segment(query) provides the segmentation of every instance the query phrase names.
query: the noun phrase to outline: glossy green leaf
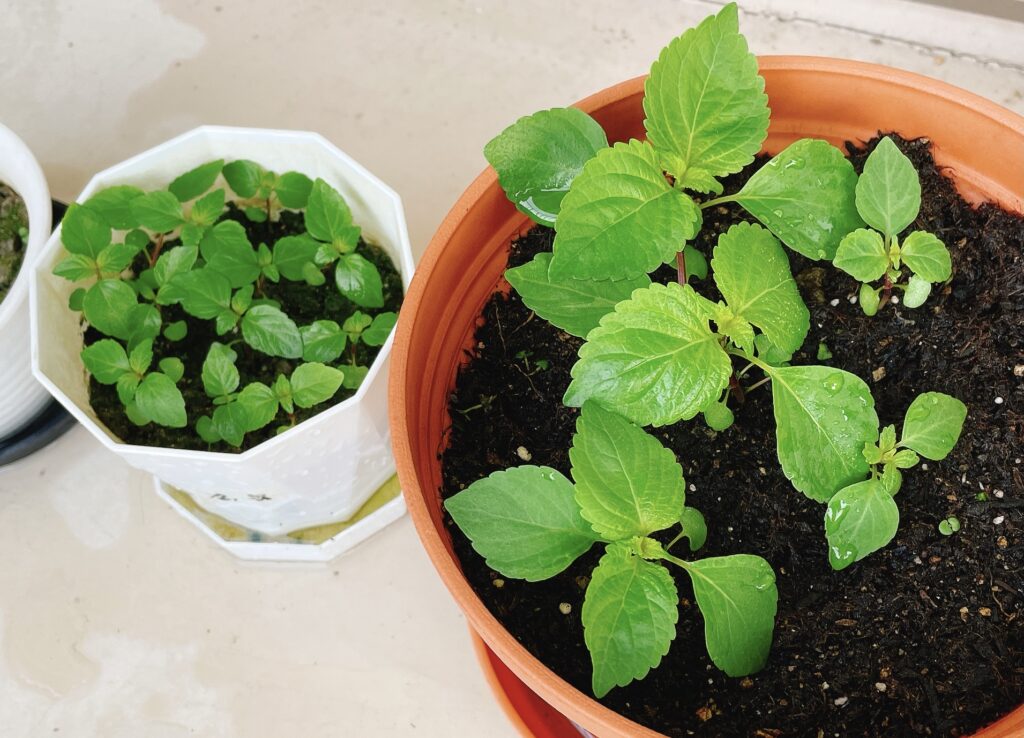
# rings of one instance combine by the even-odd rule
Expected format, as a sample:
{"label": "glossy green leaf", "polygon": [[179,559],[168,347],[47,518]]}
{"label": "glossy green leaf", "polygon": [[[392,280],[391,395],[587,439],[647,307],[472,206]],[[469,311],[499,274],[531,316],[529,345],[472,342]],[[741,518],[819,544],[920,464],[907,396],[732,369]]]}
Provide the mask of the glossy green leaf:
{"label": "glossy green leaf", "polygon": [[397,314],[393,312],[385,312],[375,315],[371,324],[362,334],[361,338],[364,344],[371,346],[382,346],[389,336],[397,321]]}
{"label": "glossy green leaf", "polygon": [[343,387],[352,390],[357,390],[361,385],[369,371],[369,367],[358,365],[345,365],[344,370]]}
{"label": "glossy green leaf", "polygon": [[[219,188],[198,199],[191,209],[188,217],[191,224],[203,228],[213,225],[224,210],[225,192],[224,188]],[[182,238],[184,242],[185,234],[183,227]],[[201,235],[201,229],[198,234]]]}
{"label": "glossy green leaf", "polygon": [[236,448],[241,446],[250,421],[247,406],[238,401],[234,401],[217,406],[213,412],[212,421],[213,430],[225,441]]}
{"label": "glossy green leaf", "polygon": [[240,376],[235,364],[237,357],[236,352],[227,346],[218,342],[213,342],[210,346],[202,367],[201,377],[205,391],[211,397],[228,395],[236,390],[240,381]]}
{"label": "glossy green leaf", "polygon": [[603,280],[552,279],[549,271],[552,255],[546,252],[539,254],[531,261],[521,266],[509,269],[505,273],[505,277],[520,296],[525,304],[540,317],[572,335],[584,338],[618,302],[629,298],[634,290],[650,285],[651,281],[647,274],[615,281]]}
{"label": "glossy green leaf", "polygon": [[82,350],[81,355],[84,366],[96,380],[102,384],[114,384],[124,374],[132,371],[125,348],[118,342],[111,339],[102,339],[87,346]]}
{"label": "glossy green leaf", "polygon": [[111,228],[105,220],[88,206],[72,203],[65,214],[61,222],[61,239],[66,250],[71,254],[76,254],[96,259],[101,251],[111,243],[112,235]]}
{"label": "glossy green leaf", "polygon": [[215,160],[200,165],[179,176],[168,185],[168,190],[182,203],[198,198],[210,189],[220,174],[224,164],[224,160]]}
{"label": "glossy green leaf", "polygon": [[602,150],[586,164],[562,202],[550,268],[551,279],[620,279],[635,278],[654,270],[663,263],[673,260],[686,241],[694,237],[701,224],[700,211],[693,201],[666,181],[656,151],[648,144],[634,140]]}
{"label": "glossy green leaf", "polygon": [[734,415],[732,411],[725,402],[714,402],[702,410],[703,417],[706,423],[712,430],[719,431],[723,431],[732,426],[734,422]]}
{"label": "glossy green leaf", "polygon": [[132,327],[129,314],[138,303],[137,294],[129,285],[118,279],[104,279],[97,282],[88,289],[83,300],[83,312],[86,319],[93,327],[106,335],[125,340],[130,339]]}
{"label": "glossy green leaf", "polygon": [[167,427],[178,428],[186,427],[187,421],[184,399],[173,381],[165,375],[159,372],[155,372],[148,375],[143,379],[135,393],[134,401],[141,412],[153,422]]}
{"label": "glossy green leaf", "polygon": [[931,233],[920,231],[914,231],[905,238],[900,248],[902,261],[919,277],[933,283],[944,282],[950,278],[952,269],[950,254],[944,243]]}
{"label": "glossy green leaf", "polygon": [[685,486],[682,470],[673,452],[666,448],[655,438],[620,415],[605,409],[592,400],[584,403],[576,424],[576,433],[569,453],[576,487],[575,497],[583,516],[598,534],[609,540],[619,540],[635,536],[644,536],[669,527],[677,521],[685,500]]}
{"label": "glossy green leaf", "polygon": [[342,329],[346,334],[350,342],[354,344],[361,338],[362,334],[372,323],[372,318],[360,311],[356,311],[346,319],[342,325]]}
{"label": "glossy green leaf", "polygon": [[309,408],[329,400],[341,386],[344,373],[338,369],[316,362],[308,362],[299,365],[293,372],[290,378],[291,392],[294,403],[300,407]]}
{"label": "glossy green leaf", "polygon": [[682,514],[679,519],[682,530],[682,535],[687,538],[690,551],[695,552],[702,548],[706,541],[707,537],[707,526],[704,517],[700,511],[692,507],[684,507]]}
{"label": "glossy green leaf", "polygon": [[148,371],[153,359],[153,349],[152,340],[142,340],[131,349],[128,358],[130,367],[136,374],[141,375]]}
{"label": "glossy green leaf", "polygon": [[802,139],[790,145],[757,171],[733,198],[790,248],[813,260],[834,258],[842,237],[864,224],[855,207],[856,174],[852,166],[839,149],[824,141],[812,139]]}
{"label": "glossy green leaf", "polygon": [[644,677],[657,665],[668,651],[675,636],[678,617],[678,595],[673,578],[662,565],[647,561],[635,555],[624,544],[610,544],[593,572],[587,589],[581,614],[584,627],[584,639],[592,660],[592,688],[596,697],[603,697],[613,688]]}
{"label": "glossy green leaf", "polygon": [[122,243],[112,243],[102,250],[97,257],[96,262],[98,269],[105,275],[117,276],[131,265],[137,252],[132,247]]}
{"label": "glossy green leaf", "polygon": [[592,546],[598,537],[579,513],[572,483],[556,470],[541,466],[520,466],[493,473],[446,500],[445,507],[456,523],[488,565],[505,576],[533,581],[547,579],[562,571]]}
{"label": "glossy green leaf", "polygon": [[178,357],[165,357],[159,361],[158,365],[161,372],[170,378],[172,382],[176,383],[181,380],[184,374],[184,363]]}
{"label": "glossy green leaf", "polygon": [[902,483],[902,472],[892,463],[885,464],[880,478],[880,482],[884,490],[890,495],[895,496],[901,487]]}
{"label": "glossy green leaf", "polygon": [[684,246],[683,253],[686,270],[686,275],[688,279],[706,279],[708,274],[708,263],[706,258],[702,252],[696,249],[693,245],[688,243]]}
{"label": "glossy green leaf", "polygon": [[810,314],[802,299],[790,269],[789,261],[779,241],[768,231],[754,224],[742,223],[731,226],[726,233],[721,235],[715,247],[711,264],[715,282],[732,311],[759,328],[777,348],[790,353],[795,352],[803,343],[809,328]]}
{"label": "glossy green leaf", "polygon": [[71,254],[63,259],[54,267],[53,274],[73,282],[82,280],[97,276],[99,266],[96,261],[92,257],[82,254]]}
{"label": "glossy green leaf", "polygon": [[666,285],[657,284],[635,291],[631,299],[618,304],[589,335],[579,353],[580,359],[572,369],[572,380],[563,401],[570,406],[579,406],[590,397],[639,424],[660,426],[691,418],[719,397],[732,370],[730,359],[711,332],[708,320],[693,289],[672,283]]}
{"label": "glossy green leaf", "polygon": [[306,208],[313,183],[311,179],[302,173],[291,171],[283,174],[279,177],[274,189],[282,206],[291,209]]}
{"label": "glossy green leaf", "polygon": [[247,413],[246,426],[247,431],[259,430],[273,421],[278,412],[279,404],[277,398],[271,388],[260,382],[251,382],[239,393],[236,403],[245,408]]}
{"label": "glossy green leaf", "polygon": [[790,366],[770,369],[777,438],[778,455],[784,472],[795,488],[810,498],[822,502],[827,501],[840,489],[864,478],[868,472],[868,465],[863,454],[864,445],[878,438],[878,420],[870,390],[860,378],[848,372],[825,366]]}
{"label": "glossy green leaf", "polygon": [[858,293],[858,299],[864,314],[870,317],[876,314],[880,305],[880,299],[879,290],[868,284],[862,284]]}
{"label": "glossy green leaf", "polygon": [[862,218],[872,227],[889,237],[896,236],[911,224],[917,216],[920,207],[921,191],[918,175],[913,165],[889,137],[884,137],[866,160],[856,187],[856,206]]}
{"label": "glossy green leaf", "polygon": [[904,306],[911,309],[917,308],[925,303],[931,291],[931,283],[917,275],[912,275],[909,280],[904,293],[903,302]]}
{"label": "glossy green leaf", "polygon": [[340,293],[361,307],[374,308],[382,307],[384,303],[381,276],[375,265],[360,255],[354,253],[340,256],[335,269],[335,281]]}
{"label": "glossy green leaf", "polygon": [[343,197],[323,179],[317,178],[314,182],[310,191],[304,217],[306,228],[310,235],[317,240],[330,243],[338,239],[348,239],[350,232],[349,228],[352,224],[351,212]]}
{"label": "glossy green leaf", "polygon": [[564,195],[587,161],[608,145],[606,135],[600,125],[585,113],[575,108],[554,108],[521,118],[488,143],[484,149],[485,156],[496,171],[501,185],[510,201],[521,211],[540,224],[554,226]]}
{"label": "glossy green leaf", "polygon": [[732,3],[668,44],[652,66],[646,84],[643,104],[646,117],[644,122],[649,140],[664,157],[664,165],[682,187],[708,191],[714,187],[712,178],[737,172],[753,160],[766,136],[769,118],[768,100],[764,92],[764,80],[758,73],[757,61],[739,32],[736,5]]}
{"label": "glossy green leaf", "polygon": [[704,617],[706,646],[711,659],[717,667],[733,678],[759,671],[766,663],[772,640],[778,596],[774,573],[768,562],[757,556],[737,554],[693,561],[685,568],[691,577],[696,601]]}
{"label": "glossy green leaf", "polygon": [[294,281],[301,281],[306,279],[305,269],[306,265],[314,262],[319,243],[307,235],[303,234],[296,236],[287,236],[280,239],[274,244],[273,253],[273,262],[285,278]]}
{"label": "glossy green leaf", "polygon": [[200,242],[200,252],[207,263],[207,269],[212,269],[227,278],[231,287],[238,288],[255,282],[260,272],[256,252],[249,240],[244,228],[236,221],[227,220],[219,223],[207,231]]}
{"label": "glossy green leaf", "polygon": [[191,315],[204,319],[213,319],[225,311],[230,311],[231,288],[228,278],[213,269],[205,268],[190,271],[177,278],[176,282],[181,292],[181,303],[184,310]]}
{"label": "glossy green leaf", "polygon": [[327,320],[318,320],[308,326],[299,327],[303,345],[302,357],[305,362],[332,362],[339,358],[343,352],[347,342],[347,336],[336,322]]}
{"label": "glossy green leaf", "polygon": [[132,215],[141,226],[158,233],[166,233],[180,226],[185,222],[181,203],[170,192],[162,190],[147,193],[132,200],[130,204]]}
{"label": "glossy green leaf", "polygon": [[834,265],[861,282],[871,282],[881,278],[889,267],[890,261],[881,235],[873,230],[861,228],[848,233],[841,241],[834,259]]}
{"label": "glossy green leaf", "polygon": [[247,311],[241,322],[242,334],[245,342],[258,351],[271,356],[278,356],[286,358],[300,358],[302,354],[302,340],[297,326],[289,317],[278,308],[264,304],[255,306]]}
{"label": "glossy green leaf", "polygon": [[168,341],[175,342],[179,341],[186,337],[188,330],[186,321],[180,320],[168,324],[163,330],[163,335]]}
{"label": "glossy green leaf", "polygon": [[[139,223],[132,213],[131,202],[136,198],[144,194],[143,190],[137,187],[126,185],[117,185],[102,189],[87,200],[84,204],[88,209],[99,216],[109,226],[114,229],[125,230],[137,228]],[[71,209],[64,217],[65,224]]]}
{"label": "glossy green leaf", "polygon": [[178,246],[161,253],[153,269],[153,275],[157,285],[162,286],[171,282],[174,278],[186,273],[194,266],[198,256],[198,248],[194,246]]}
{"label": "glossy green leaf", "polygon": [[842,489],[829,501],[824,520],[825,530],[829,548],[829,561],[833,569],[841,570],[887,545],[895,536],[899,523],[899,511],[894,499],[879,480],[871,479],[853,484]]}
{"label": "glossy green leaf", "polygon": [[259,164],[249,160],[237,160],[225,164],[222,171],[226,181],[233,191],[241,197],[246,198],[253,197],[256,193],[261,181],[264,170]]}
{"label": "glossy green leaf", "polygon": [[899,446],[911,449],[927,459],[936,460],[944,459],[951,451],[958,441],[967,413],[967,406],[959,400],[946,394],[937,392],[927,392],[916,397],[909,407],[905,416]]}

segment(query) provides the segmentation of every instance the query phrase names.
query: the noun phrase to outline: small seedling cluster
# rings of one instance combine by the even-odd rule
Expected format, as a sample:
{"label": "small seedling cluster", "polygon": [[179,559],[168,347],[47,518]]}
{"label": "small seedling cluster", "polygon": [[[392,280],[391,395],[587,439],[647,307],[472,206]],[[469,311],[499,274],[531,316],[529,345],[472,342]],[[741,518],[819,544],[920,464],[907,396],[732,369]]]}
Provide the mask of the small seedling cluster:
{"label": "small seedling cluster", "polygon": [[[766,139],[769,111],[756,61],[738,30],[736,5],[732,4],[668,44],[651,69],[644,94],[646,140],[609,144],[598,123],[577,109],[551,109],[519,120],[487,145],[485,152],[511,202],[538,223],[555,227],[554,249],[505,274],[528,308],[557,327],[584,340],[563,402],[582,409],[570,456],[575,484],[549,468],[520,467],[493,474],[450,498],[445,506],[479,553],[502,575],[533,580],[554,576],[599,540],[607,547],[586,591],[583,619],[596,696],[643,676],[665,655],[674,636],[676,592],[662,563],[673,563],[689,573],[705,623],[706,646],[713,662],[730,675],[748,674],[766,663],[778,598],[770,565],[760,557],[742,554],[687,562],[673,556],[650,535],[678,523],[692,542],[705,536],[703,517],[685,505],[680,470],[669,452],[637,426],[665,426],[702,414],[709,427],[723,431],[735,421],[728,400],[744,393],[743,380],[754,369],[764,375],[745,390],[770,382],[780,465],[797,490],[828,506],[824,524],[832,567],[841,569],[888,543],[896,533],[900,469],[948,454],[959,435],[967,408],[941,393],[925,393],[911,404],[899,443],[891,425],[881,431],[870,389],[858,376],[829,366],[790,364],[809,332],[809,319],[783,245],[811,259],[855,266],[858,280],[887,279],[880,292],[905,289],[904,305],[916,306],[924,301],[919,284],[949,279],[950,257],[938,240],[922,231],[897,239],[917,215],[921,195],[916,173],[890,140],[882,140],[859,178],[842,152],[823,140],[799,139],[771,159],[736,192],[726,194],[719,180],[750,164]],[[710,260],[690,243],[701,229],[704,209],[735,201],[760,223],[735,225],[719,236]],[[676,283],[653,283],[649,274],[668,262],[676,265]],[[721,300],[712,302],[693,286],[693,279],[708,280],[708,268]],[[899,283],[902,266],[914,272],[906,286]],[[820,343],[817,360],[832,358],[827,344]],[[859,268],[869,250],[873,268]]]}
{"label": "small seedling cluster", "polygon": [[[280,432],[295,424],[295,407],[309,409],[330,401],[341,387],[356,390],[369,369],[356,363],[356,346],[381,347],[398,317],[391,311],[379,311],[385,304],[381,272],[365,255],[367,247],[343,197],[325,181],[294,172],[278,175],[249,160],[206,162],[178,177],[165,189],[146,192],[129,185],[109,187],[69,209],[62,223],[62,241],[67,253],[53,273],[83,285],[71,293],[70,308],[81,311],[89,326],[105,336],[86,345],[81,354],[85,367],[99,384],[114,385],[129,421],[183,429],[191,420],[197,435],[207,443],[241,447],[246,434],[276,423]],[[327,316],[301,327],[286,313],[287,306],[265,294],[268,284],[291,281],[338,291],[355,308],[338,323]],[[220,341],[211,341],[202,366],[186,366],[175,350],[200,321],[209,321]],[[251,241],[252,225],[278,220],[282,210],[302,211],[302,228],[271,243]],[[244,384],[236,363],[242,352],[283,360],[273,382],[256,380]],[[200,380],[213,412],[190,412],[178,384],[188,374]],[[167,320],[175,305],[190,319]],[[227,201],[227,188],[237,197],[233,204]],[[328,286],[325,272],[333,272],[333,284]],[[348,362],[341,360],[349,346]]]}

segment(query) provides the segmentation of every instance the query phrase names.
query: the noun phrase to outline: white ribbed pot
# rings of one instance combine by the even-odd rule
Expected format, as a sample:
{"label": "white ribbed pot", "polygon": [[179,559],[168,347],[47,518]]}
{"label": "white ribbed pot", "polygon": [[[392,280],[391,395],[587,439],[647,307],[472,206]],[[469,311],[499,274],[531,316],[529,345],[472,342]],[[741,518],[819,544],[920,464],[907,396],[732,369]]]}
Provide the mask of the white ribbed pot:
{"label": "white ribbed pot", "polygon": [[40,166],[24,142],[8,128],[0,124],[0,180],[18,193],[25,202],[28,218],[28,242],[20,271],[0,306],[0,388],[0,440],[9,437],[26,425],[39,413],[50,399],[46,389],[37,382],[32,374],[29,350],[30,336],[28,297],[31,267],[50,235],[52,208],[48,186]]}
{"label": "white ribbed pot", "polygon": [[[40,382],[100,441],[131,464],[190,494],[200,506],[241,526],[273,535],[310,526],[348,520],[394,471],[387,417],[387,368],[393,337],[386,340],[357,394],[284,433],[239,454],[147,447],[124,443],[101,423],[88,402],[88,377],[80,357],[84,328],[78,314],[67,307],[74,284],[51,273],[65,253],[58,229],[46,245],[31,275],[32,366]],[[205,126],[196,129],[95,175],[77,199],[81,202],[105,187],[126,183],[146,189],[164,188],[178,175],[210,160],[250,159],[274,171],[297,171],[326,180],[344,196],[366,239],[386,250],[400,272],[406,289],[414,267],[401,201],[395,192],[320,135],[304,132]]]}

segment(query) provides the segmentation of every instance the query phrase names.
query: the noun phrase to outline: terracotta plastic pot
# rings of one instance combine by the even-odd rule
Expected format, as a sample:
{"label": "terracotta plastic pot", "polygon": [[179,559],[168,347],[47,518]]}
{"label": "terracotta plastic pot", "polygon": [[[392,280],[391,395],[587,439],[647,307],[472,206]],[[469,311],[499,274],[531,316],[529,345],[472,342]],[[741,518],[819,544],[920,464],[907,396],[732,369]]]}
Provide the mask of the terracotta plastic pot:
{"label": "terracotta plastic pot", "polygon": [[[469,187],[441,225],[420,262],[398,324],[390,382],[390,420],[399,476],[413,521],[433,563],[472,626],[502,662],[532,690],[566,717],[602,738],[659,735],[610,710],[562,680],[518,643],[486,608],[463,577],[442,518],[439,493],[441,478],[438,452],[446,442],[448,396],[486,300],[502,283],[510,239],[528,227],[528,220],[509,203],[490,168]],[[871,64],[810,57],[762,57],[760,61],[772,112],[766,151],[773,154],[801,137],[823,138],[841,147],[846,140],[867,140],[881,131],[895,131],[908,138],[927,136],[933,141],[936,163],[947,168],[963,195],[971,201],[992,200],[1013,211],[1024,212],[1024,118],[972,94],[928,78]],[[602,91],[578,104],[601,123],[611,141],[643,136],[642,77]],[[976,735],[985,738],[1005,738],[1024,735],[1023,706]]]}

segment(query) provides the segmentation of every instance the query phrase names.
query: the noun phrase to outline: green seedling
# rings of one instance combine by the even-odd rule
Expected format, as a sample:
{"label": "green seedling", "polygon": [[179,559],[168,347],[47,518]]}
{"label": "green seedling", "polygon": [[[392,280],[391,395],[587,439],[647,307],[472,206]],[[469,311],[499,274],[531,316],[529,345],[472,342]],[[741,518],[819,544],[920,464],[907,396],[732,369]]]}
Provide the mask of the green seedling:
{"label": "green seedling", "polygon": [[941,534],[945,536],[949,536],[959,531],[961,527],[961,523],[957,517],[951,516],[941,521],[938,525],[938,529]]}
{"label": "green seedling", "polygon": [[[645,675],[660,663],[675,637],[679,596],[667,565],[680,567],[689,575],[705,625],[705,644],[712,661],[729,676],[741,676],[759,670],[766,661],[772,638],[778,595],[772,567],[761,557],[740,554],[687,561],[668,552],[677,541],[688,537],[691,552],[701,548],[708,533],[701,514],[686,504],[684,475],[672,452],[628,420],[590,400],[582,408],[570,453],[572,481],[550,467],[527,465],[496,472],[446,500],[445,508],[491,567],[504,576],[538,582],[563,571],[595,544],[604,546],[604,553],[589,579],[582,610],[585,642],[592,659],[592,690],[598,698]],[[651,535],[678,526],[680,530],[671,543],[664,545]]]}
{"label": "green seedling", "polygon": [[[910,232],[900,241],[899,237],[916,219],[920,210],[921,190],[918,175],[912,164],[889,137],[884,137],[868,157],[856,186],[856,204],[859,215],[872,227],[854,230],[843,238],[835,255],[834,264],[861,282],[859,302],[865,315],[873,316],[888,300],[893,289],[903,290],[903,304],[909,308],[919,307],[925,302],[934,283],[946,282],[951,276],[951,257],[945,245],[934,234],[919,230]],[[871,284],[881,279],[883,284],[876,287]],[[902,282],[904,269],[909,275]]]}

